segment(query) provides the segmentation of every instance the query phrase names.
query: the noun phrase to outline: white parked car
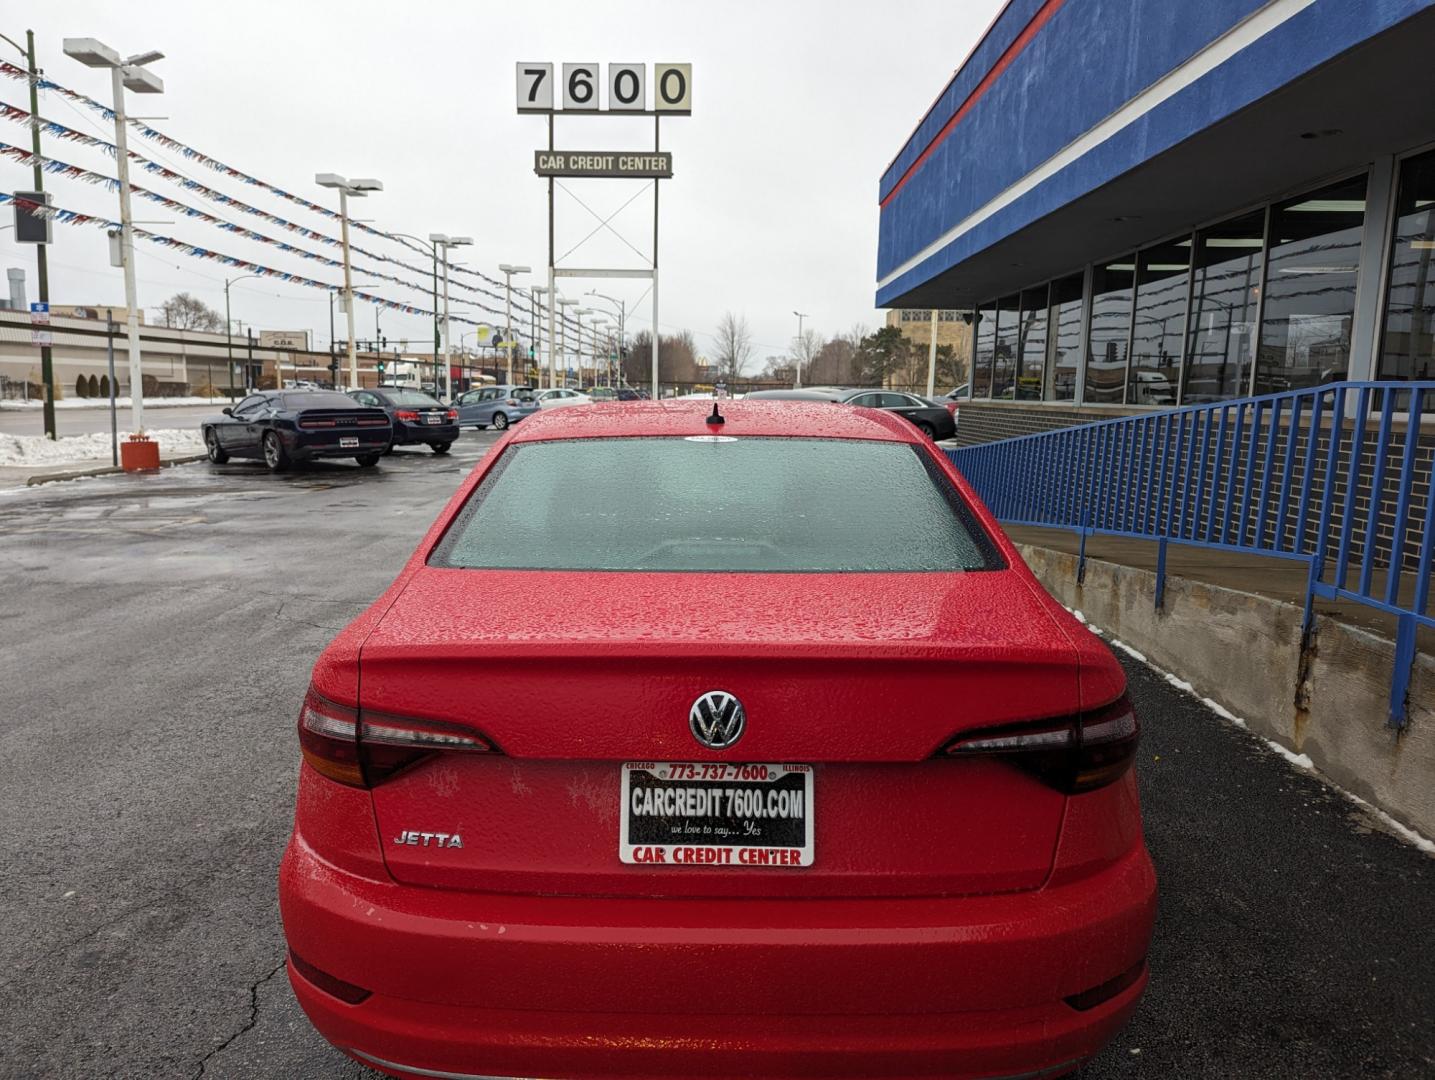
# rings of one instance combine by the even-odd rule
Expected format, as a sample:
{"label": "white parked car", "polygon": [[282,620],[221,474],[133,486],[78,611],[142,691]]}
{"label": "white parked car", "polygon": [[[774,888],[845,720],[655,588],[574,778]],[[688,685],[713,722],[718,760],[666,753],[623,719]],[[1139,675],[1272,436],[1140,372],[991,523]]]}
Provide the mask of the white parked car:
{"label": "white parked car", "polygon": [[594,398],[579,391],[563,388],[553,388],[536,391],[534,396],[542,410],[581,405],[591,404]]}

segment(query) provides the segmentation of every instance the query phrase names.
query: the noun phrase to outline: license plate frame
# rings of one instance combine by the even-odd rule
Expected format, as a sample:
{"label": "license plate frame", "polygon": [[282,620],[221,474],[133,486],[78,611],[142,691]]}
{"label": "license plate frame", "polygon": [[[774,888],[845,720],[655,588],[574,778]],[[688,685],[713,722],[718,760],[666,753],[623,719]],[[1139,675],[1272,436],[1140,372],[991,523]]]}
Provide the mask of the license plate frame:
{"label": "license plate frame", "polygon": [[814,865],[814,771],[812,765],[788,763],[667,762],[624,762],[621,768],[620,787],[619,858],[623,864],[721,869],[798,869]]}
{"label": "license plate frame", "polygon": [[429,425],[437,425],[443,422],[443,417],[438,414],[429,414],[425,416],[425,423]]}
{"label": "license plate frame", "polygon": [[360,444],[359,438],[355,436],[340,436],[339,443],[340,448],[358,448]]}

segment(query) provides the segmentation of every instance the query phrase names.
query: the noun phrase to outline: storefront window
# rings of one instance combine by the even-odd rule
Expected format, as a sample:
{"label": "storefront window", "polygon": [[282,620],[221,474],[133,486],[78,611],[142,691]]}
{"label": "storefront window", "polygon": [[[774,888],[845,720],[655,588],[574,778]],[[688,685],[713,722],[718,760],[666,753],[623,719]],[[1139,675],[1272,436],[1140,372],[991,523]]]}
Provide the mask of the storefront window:
{"label": "storefront window", "polygon": [[1435,250],[1435,157],[1435,151],[1406,160],[1401,167],[1396,206],[1396,216],[1380,368],[1381,379],[1426,380],[1435,377],[1435,266],[1431,266]]}
{"label": "storefront window", "polygon": [[1364,175],[1273,206],[1271,214],[1268,260],[1260,340],[1257,353],[1256,394],[1275,393],[1348,378],[1352,327],[1365,207],[1366,179]]}
{"label": "storefront window", "polygon": [[1264,244],[1264,211],[1257,211],[1199,232],[1195,240],[1194,274],[1182,403],[1199,403],[1245,396],[1248,391]]}
{"label": "storefront window", "polygon": [[994,359],[992,397],[996,399],[1010,399],[1014,397],[1014,392],[1018,354],[1017,334],[1019,309],[1019,296],[1013,295],[999,300],[997,307],[997,326]]}
{"label": "storefront window", "polygon": [[996,310],[994,302],[979,308],[976,313],[974,359],[972,385],[972,398],[989,398],[991,394],[993,360],[996,325]]}
{"label": "storefront window", "polygon": [[1049,374],[1043,393],[1045,400],[1074,401],[1081,349],[1082,333],[1082,300],[1083,278],[1080,273],[1052,282],[1051,287],[1051,309],[1054,322],[1054,337]]}
{"label": "storefront window", "polygon": [[1132,353],[1126,397],[1127,404],[1175,406],[1184,335],[1189,272],[1190,243],[1187,239],[1146,249],[1138,254],[1136,297],[1132,339]]}
{"label": "storefront window", "polygon": [[1093,267],[1092,301],[1084,401],[1094,403],[1121,403],[1126,378],[1135,264],[1132,255],[1104,264]]}
{"label": "storefront window", "polygon": [[1048,289],[1044,286],[1025,290],[1020,294],[1020,308],[1017,355],[1020,360],[1016,385],[1016,398],[1023,400],[1040,400],[1042,396],[1042,378],[1047,349]]}

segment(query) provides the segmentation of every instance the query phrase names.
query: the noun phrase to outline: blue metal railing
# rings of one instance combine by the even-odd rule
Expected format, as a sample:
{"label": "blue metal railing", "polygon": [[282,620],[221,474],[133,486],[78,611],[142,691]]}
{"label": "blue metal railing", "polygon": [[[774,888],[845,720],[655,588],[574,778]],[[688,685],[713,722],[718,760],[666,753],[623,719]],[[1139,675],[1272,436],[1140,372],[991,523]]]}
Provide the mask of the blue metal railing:
{"label": "blue metal railing", "polygon": [[1422,438],[1420,419],[1427,406],[1435,407],[1435,382],[1346,382],[1290,392],[1116,419],[948,451],[951,458],[1003,524],[1069,529],[1079,534],[1078,581],[1084,572],[1086,539],[1094,534],[1151,540],[1157,544],[1155,604],[1163,605],[1167,546],[1174,543],[1300,561],[1307,565],[1302,647],[1308,646],[1315,598],[1353,601],[1395,616],[1396,636],[1389,723],[1403,728],[1418,627],[1435,627],[1429,611],[1431,561],[1435,546],[1435,432]]}

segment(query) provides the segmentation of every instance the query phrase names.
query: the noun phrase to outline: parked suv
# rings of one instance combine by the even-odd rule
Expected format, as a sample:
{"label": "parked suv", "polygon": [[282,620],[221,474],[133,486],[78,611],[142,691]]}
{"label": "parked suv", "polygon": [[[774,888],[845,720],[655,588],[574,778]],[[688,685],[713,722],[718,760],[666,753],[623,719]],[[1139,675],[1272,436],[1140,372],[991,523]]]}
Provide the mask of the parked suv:
{"label": "parked suv", "polygon": [[538,411],[538,406],[532,387],[499,385],[478,388],[459,395],[453,402],[458,411],[459,425],[473,425],[480,428],[493,427],[502,431],[515,422]]}

